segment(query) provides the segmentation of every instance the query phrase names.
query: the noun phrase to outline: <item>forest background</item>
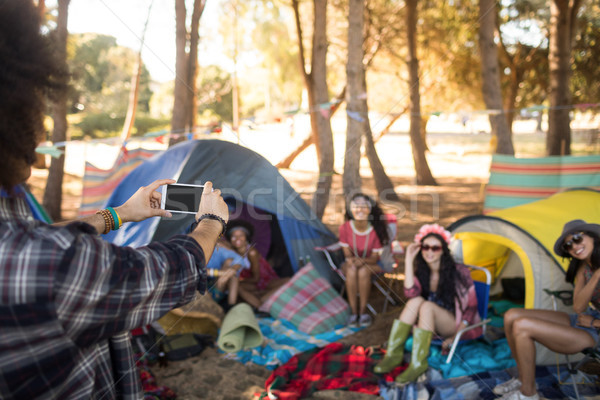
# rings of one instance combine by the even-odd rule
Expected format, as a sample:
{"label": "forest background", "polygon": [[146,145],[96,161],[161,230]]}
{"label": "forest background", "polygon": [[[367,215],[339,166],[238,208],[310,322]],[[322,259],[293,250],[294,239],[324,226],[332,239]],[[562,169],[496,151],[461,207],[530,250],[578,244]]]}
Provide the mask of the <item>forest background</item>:
{"label": "forest background", "polygon": [[[45,22],[42,28],[52,36],[58,54],[63,56],[70,68],[69,91],[56,99],[51,110],[46,153],[53,153],[43,203],[53,218],[60,221],[66,141],[107,141],[118,146],[135,137],[152,138],[166,133],[169,144],[209,131],[231,131],[240,142],[240,129],[258,127],[265,123],[286,122],[278,127],[291,137],[296,135],[297,146],[282,156],[277,166],[285,169],[308,147],[315,144],[318,175],[310,205],[321,218],[329,201],[333,174],[341,173],[344,195],[361,189],[364,172],[360,168],[362,154],[368,162],[377,192],[391,202],[400,200],[374,145],[386,133],[405,129],[409,137],[410,155],[414,165],[414,183],[421,185],[437,185],[426,156],[429,150],[427,132],[433,124],[461,124],[464,132],[490,132],[491,152],[515,154],[513,127],[525,120],[536,121],[535,130],[546,136],[542,154],[552,155],[595,152],[600,86],[600,1],[482,0],[478,1],[298,0],[262,1],[217,0],[211,15],[203,13],[209,0],[173,0],[175,22],[175,80],[167,82],[153,81],[138,50],[119,46],[115,37],[91,33],[68,34],[69,5],[82,0],[37,1]],[[209,40],[219,42],[222,52],[219,58],[231,60],[223,65],[209,64],[201,42]],[[591,127],[589,146],[572,146],[572,125]],[[333,137],[341,131],[345,146],[342,155],[334,153]],[[203,36],[201,26],[204,20],[219,20],[218,28]],[[150,15],[153,4],[150,0],[140,6],[139,13]],[[341,158],[344,165],[336,171],[333,165]],[[141,50],[145,33],[139,33]],[[331,124],[341,118],[345,124]]]}

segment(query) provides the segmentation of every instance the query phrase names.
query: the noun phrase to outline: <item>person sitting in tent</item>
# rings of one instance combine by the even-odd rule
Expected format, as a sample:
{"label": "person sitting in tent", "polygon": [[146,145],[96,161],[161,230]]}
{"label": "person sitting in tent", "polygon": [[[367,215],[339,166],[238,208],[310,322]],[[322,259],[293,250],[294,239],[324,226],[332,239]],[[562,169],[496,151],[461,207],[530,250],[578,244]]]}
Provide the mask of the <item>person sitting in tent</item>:
{"label": "person sitting in tent", "polygon": [[[504,315],[504,326],[507,339],[518,368],[518,377],[496,386],[493,390],[497,395],[503,395],[502,399],[509,400],[529,399],[538,400],[539,396],[536,391],[535,378],[535,341],[554,351],[564,354],[574,354],[588,347],[593,347],[598,340],[598,328],[600,328],[600,268],[600,225],[587,223],[578,219],[567,222],[554,245],[554,251],[558,256],[571,258],[566,274],[566,282],[574,283],[573,302],[573,314],[551,310],[510,308]],[[589,306],[590,301],[595,309]]]}
{"label": "person sitting in tent", "polygon": [[383,272],[382,267],[377,263],[384,248],[390,240],[388,233],[387,222],[381,209],[375,201],[365,194],[357,193],[351,199],[346,208],[346,222],[339,227],[339,240],[343,250],[345,259],[342,265],[342,270],[346,279],[345,283],[347,296],[351,311],[348,321],[348,326],[369,326],[372,321],[371,316],[365,312],[371,289],[371,275]]}
{"label": "person sitting in tent", "polygon": [[254,232],[254,228],[252,224],[243,220],[235,220],[229,222],[227,231],[225,235],[232,248],[238,255],[242,256],[242,264],[243,268],[240,274],[239,297],[248,303],[256,309],[258,309],[268,297],[289,280],[289,278],[280,278],[269,263],[251,243]]}
{"label": "person sitting in tent", "polygon": [[[415,381],[428,367],[427,359],[432,338],[434,333],[444,339],[442,347],[447,351],[458,331],[466,326],[480,322],[475,288],[468,267],[456,263],[449,249],[451,234],[438,224],[429,224],[421,227],[411,244],[406,247],[405,266],[404,293],[408,300],[398,319],[394,320],[388,341],[387,351],[384,359],[373,368],[376,373],[389,372],[402,363],[405,343],[412,329],[413,343],[410,366],[395,379],[397,383],[404,384]],[[469,339],[482,335],[482,327],[465,332],[462,338]]]}
{"label": "person sitting in tent", "polygon": [[226,311],[237,303],[239,290],[239,275],[244,267],[244,261],[242,257],[234,251],[226,247],[218,242],[212,256],[207,264],[208,286],[210,294],[215,301],[219,303],[227,296]]}

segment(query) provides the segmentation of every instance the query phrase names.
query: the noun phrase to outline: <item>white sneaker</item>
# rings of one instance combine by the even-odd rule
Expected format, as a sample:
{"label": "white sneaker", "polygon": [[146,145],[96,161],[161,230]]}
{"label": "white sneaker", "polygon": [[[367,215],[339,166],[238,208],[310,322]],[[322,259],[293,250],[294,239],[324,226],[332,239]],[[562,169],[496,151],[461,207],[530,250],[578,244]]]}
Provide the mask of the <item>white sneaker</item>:
{"label": "white sneaker", "polygon": [[538,394],[537,393],[531,396],[527,396],[523,394],[522,394],[520,390],[517,390],[510,392],[501,397],[500,396],[500,400],[540,400],[540,398]]}
{"label": "white sneaker", "polygon": [[503,395],[514,391],[520,388],[521,387],[521,383],[517,378],[513,378],[509,380],[498,385],[493,388],[493,393],[497,395]]}
{"label": "white sneaker", "polygon": [[358,327],[358,315],[354,314],[352,314],[348,317],[347,322],[347,326],[350,327]]}
{"label": "white sneaker", "polygon": [[368,314],[361,314],[359,321],[360,328],[361,327],[367,327],[371,325],[372,323],[372,319],[370,315]]}

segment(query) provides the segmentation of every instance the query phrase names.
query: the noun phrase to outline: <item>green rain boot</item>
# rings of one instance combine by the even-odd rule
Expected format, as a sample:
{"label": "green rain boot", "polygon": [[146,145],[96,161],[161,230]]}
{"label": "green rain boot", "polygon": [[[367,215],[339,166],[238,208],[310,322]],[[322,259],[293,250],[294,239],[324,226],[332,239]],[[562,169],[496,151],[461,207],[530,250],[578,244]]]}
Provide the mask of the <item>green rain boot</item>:
{"label": "green rain boot", "polygon": [[416,381],[418,377],[428,369],[428,363],[427,359],[433,334],[432,331],[428,331],[420,328],[415,328],[413,332],[413,346],[411,356],[411,363],[407,369],[395,379],[395,382],[399,384],[404,384]]}
{"label": "green rain boot", "polygon": [[379,373],[386,373],[391,371],[403,361],[404,349],[404,345],[410,333],[412,326],[397,319],[393,322],[387,346],[387,351],[384,357],[374,368],[374,372]]}

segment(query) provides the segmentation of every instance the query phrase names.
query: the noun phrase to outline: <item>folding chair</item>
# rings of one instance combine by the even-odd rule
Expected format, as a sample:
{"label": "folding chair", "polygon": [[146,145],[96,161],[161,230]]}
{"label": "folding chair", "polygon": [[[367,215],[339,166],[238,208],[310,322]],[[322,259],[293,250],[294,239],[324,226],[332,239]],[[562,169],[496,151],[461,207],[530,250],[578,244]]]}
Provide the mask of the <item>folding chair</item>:
{"label": "folding chair", "polygon": [[[491,318],[488,318],[488,312],[489,296],[492,279],[491,273],[488,269],[472,265],[468,265],[466,266],[472,270],[481,271],[484,275],[486,281],[473,280],[477,297],[478,307],[478,311],[481,321],[477,323],[469,325],[458,331],[455,337],[446,360],[446,364],[450,363],[456,350],[459,345],[475,340],[484,336],[486,332],[486,327],[489,322],[491,322]],[[468,331],[479,327],[483,327],[482,333],[478,338],[461,340],[463,334]],[[437,339],[431,342],[434,344],[441,345],[444,341]]]}
{"label": "folding chair", "polygon": [[[586,348],[581,351],[583,357],[578,361],[571,361],[568,354],[565,354],[565,356],[567,367],[567,371],[571,378],[571,382],[577,399],[580,399],[577,383],[575,378],[579,368],[590,360],[594,360],[600,363],[600,338],[593,347]],[[572,305],[572,300],[573,292],[564,290],[558,291],[552,291],[548,289],[543,289],[552,299],[554,310],[558,310],[557,299],[561,300],[566,306]]]}
{"label": "folding chair", "polygon": [[[346,278],[341,268],[336,263],[334,260],[334,252],[342,252],[342,245],[338,242],[325,247],[315,247],[314,249],[323,253],[330,267],[340,278],[344,284],[342,287],[340,295],[344,295],[345,287]],[[388,302],[395,306],[397,302],[391,295],[391,291],[388,284],[384,281],[384,273],[379,274],[373,274],[372,282],[376,289],[386,298],[382,312],[385,313]],[[374,307],[368,302],[366,308],[374,315],[378,314]]]}

